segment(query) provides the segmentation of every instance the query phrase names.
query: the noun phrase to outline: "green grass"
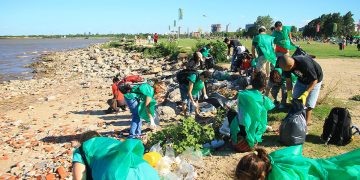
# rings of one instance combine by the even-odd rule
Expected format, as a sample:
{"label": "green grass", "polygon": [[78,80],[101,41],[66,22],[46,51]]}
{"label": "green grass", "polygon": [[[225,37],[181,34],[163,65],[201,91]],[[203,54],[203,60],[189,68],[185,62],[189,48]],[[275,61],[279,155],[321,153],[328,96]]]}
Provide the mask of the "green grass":
{"label": "green grass", "polygon": [[[296,45],[301,46],[301,48],[305,50],[308,54],[314,55],[318,58],[322,59],[325,58],[360,58],[360,51],[358,51],[355,45],[349,46],[346,47],[344,51],[340,51],[337,44],[323,43],[316,42],[312,41],[311,44],[307,44],[307,43],[303,41],[300,41],[295,43]],[[177,44],[181,47],[185,47],[194,48],[198,40],[194,39],[180,39]],[[250,50],[251,50],[251,46],[252,40],[250,39],[244,40],[246,39],[241,39],[240,42],[244,45]],[[202,40],[201,41],[205,42],[216,41],[214,40],[200,39]],[[167,39],[160,39],[160,42],[167,42]],[[221,40],[223,39],[218,39]]]}
{"label": "green grass", "polygon": [[[338,155],[346,152],[351,151],[360,147],[360,140],[359,136],[355,136],[353,141],[349,144],[345,146],[325,145],[320,139],[321,133],[322,135],[324,121],[330,112],[332,108],[337,106],[351,108],[355,103],[344,102],[336,99],[328,99],[327,102],[317,106],[313,111],[312,124],[308,127],[309,133],[306,138],[306,141],[303,146],[304,156],[309,157],[317,158],[324,157],[328,157]],[[259,145],[267,147],[274,147],[279,148],[286,147],[279,143],[279,136],[273,132],[265,133],[263,137],[264,141]],[[277,111],[270,111],[268,117],[269,125],[271,125],[274,129],[278,129],[282,119],[285,118],[286,114],[285,112]]]}

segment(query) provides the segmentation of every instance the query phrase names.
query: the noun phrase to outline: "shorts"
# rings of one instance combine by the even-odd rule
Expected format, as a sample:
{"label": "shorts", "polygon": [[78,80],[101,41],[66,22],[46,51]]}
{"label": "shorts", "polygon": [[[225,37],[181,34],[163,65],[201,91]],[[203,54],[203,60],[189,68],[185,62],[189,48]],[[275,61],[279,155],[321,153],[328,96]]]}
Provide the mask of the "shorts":
{"label": "shorts", "polygon": [[256,69],[259,73],[260,71],[266,74],[266,77],[269,77],[270,76],[270,72],[272,68],[273,70],[273,65],[267,60],[266,60],[264,56],[260,56],[259,55],[258,60],[256,67]]}
{"label": "shorts", "polygon": [[[306,102],[305,107],[313,109],[315,108],[316,104],[320,91],[322,82],[318,82],[311,91],[308,96]],[[293,96],[294,98],[298,98],[308,89],[309,85],[304,84],[298,81],[297,81],[294,87],[293,92]]]}

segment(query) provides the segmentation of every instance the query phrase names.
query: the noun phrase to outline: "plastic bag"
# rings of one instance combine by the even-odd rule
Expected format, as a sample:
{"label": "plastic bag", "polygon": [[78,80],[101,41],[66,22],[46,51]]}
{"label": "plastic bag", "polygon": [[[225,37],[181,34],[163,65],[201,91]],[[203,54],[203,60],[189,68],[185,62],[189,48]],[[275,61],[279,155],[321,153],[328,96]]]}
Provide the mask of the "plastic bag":
{"label": "plastic bag", "polygon": [[219,130],[220,133],[226,136],[230,137],[230,126],[227,116],[226,118],[225,116],[224,121],[222,125]]}
{"label": "plastic bag", "polygon": [[215,149],[220,147],[224,145],[225,144],[224,140],[214,140],[209,143],[204,144],[203,147],[204,148],[210,148]]}
{"label": "plastic bag", "polygon": [[302,145],[297,145],[278,150],[271,153],[269,155],[272,161],[272,171],[269,173],[268,178],[270,180],[275,180],[280,178],[285,180],[302,179],[334,179],[338,180],[353,179],[359,179],[360,175],[360,149],[355,150],[341,155],[328,158],[323,158],[317,159],[307,158],[302,156]]}
{"label": "plastic bag", "polygon": [[280,142],[284,144],[289,146],[302,144],[305,142],[307,127],[305,117],[306,117],[306,113],[303,105],[301,101],[301,100],[294,99],[292,102],[292,107],[289,112],[287,116],[283,120],[280,126]]}
{"label": "plastic bag", "polygon": [[189,162],[191,164],[198,167],[204,167],[204,162],[202,160],[202,152],[200,151],[195,151],[194,148],[190,147],[188,147],[183,153],[179,155],[179,157],[181,160],[185,160]]}
{"label": "plastic bag", "polygon": [[212,104],[205,102],[201,103],[199,103],[200,112],[203,113],[211,112],[215,112],[216,110],[216,109]]}

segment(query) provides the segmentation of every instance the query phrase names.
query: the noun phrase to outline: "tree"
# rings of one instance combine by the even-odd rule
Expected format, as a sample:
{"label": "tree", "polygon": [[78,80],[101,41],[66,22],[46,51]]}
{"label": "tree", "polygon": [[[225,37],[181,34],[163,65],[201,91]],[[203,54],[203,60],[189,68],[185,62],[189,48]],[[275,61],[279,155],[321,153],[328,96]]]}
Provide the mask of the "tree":
{"label": "tree", "polygon": [[261,26],[264,26],[267,30],[271,30],[270,29],[273,25],[274,23],[272,18],[268,15],[266,16],[258,16],[257,19],[254,24],[255,24],[257,28],[256,29]]}
{"label": "tree", "polygon": [[343,22],[341,31],[344,36],[346,34],[353,35],[355,30],[355,26],[354,22],[353,15],[350,10],[349,12],[345,14],[342,18],[342,22]]}
{"label": "tree", "polygon": [[298,30],[296,26],[291,26],[291,31],[292,33],[296,33]]}

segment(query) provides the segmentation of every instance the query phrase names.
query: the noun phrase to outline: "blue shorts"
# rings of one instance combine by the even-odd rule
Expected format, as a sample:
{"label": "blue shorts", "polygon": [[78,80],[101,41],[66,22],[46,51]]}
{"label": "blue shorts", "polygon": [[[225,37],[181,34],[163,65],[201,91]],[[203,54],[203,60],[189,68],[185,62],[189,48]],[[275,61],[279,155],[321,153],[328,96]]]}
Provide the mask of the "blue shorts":
{"label": "blue shorts", "polygon": [[[322,82],[318,82],[314,87],[313,89],[309,94],[307,98],[305,106],[309,108],[315,108],[317,100],[319,95]],[[308,89],[309,85],[306,85],[298,81],[297,81],[293,89],[293,97],[296,98],[300,97],[304,92]]]}

